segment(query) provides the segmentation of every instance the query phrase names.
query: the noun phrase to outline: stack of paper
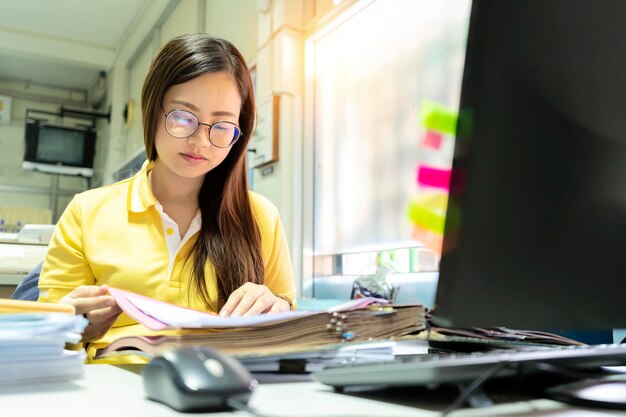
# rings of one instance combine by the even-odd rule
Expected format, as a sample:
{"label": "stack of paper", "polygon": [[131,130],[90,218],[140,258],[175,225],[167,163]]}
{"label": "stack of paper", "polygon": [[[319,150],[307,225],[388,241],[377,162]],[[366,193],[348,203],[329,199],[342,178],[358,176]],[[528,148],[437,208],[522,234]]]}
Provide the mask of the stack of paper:
{"label": "stack of paper", "polygon": [[[273,355],[294,350],[301,352],[306,349],[322,347],[330,344],[385,340],[402,336],[423,330],[426,326],[425,311],[422,305],[387,305],[385,300],[365,299],[352,300],[327,311],[292,311],[248,317],[221,317],[214,314],[188,309],[115,288],[109,288],[110,293],[124,312],[152,331],[139,335],[134,335],[118,338],[96,352],[95,359],[130,354],[150,357],[172,349],[190,346],[208,346],[237,356],[251,353]],[[371,302],[384,304],[372,306]],[[338,352],[327,353],[334,355]]]}
{"label": "stack of paper", "polygon": [[66,343],[77,344],[81,339],[81,333],[88,323],[83,317],[64,313],[34,313],[30,314],[0,314],[0,385],[18,384],[75,379],[83,377],[85,356],[84,351],[71,351],[65,349]]}
{"label": "stack of paper", "polygon": [[421,338],[414,336],[407,336],[392,340],[367,342],[330,344],[318,347],[287,350],[278,348],[275,353],[261,351],[255,354],[243,354],[235,355],[244,366],[251,372],[277,372],[300,373],[321,371],[324,367],[331,365],[341,365],[373,362],[375,363],[390,362],[402,355],[409,355],[426,354],[430,352],[427,342]]}
{"label": "stack of paper", "polygon": [[344,343],[288,350],[284,348],[276,349],[276,354],[270,351],[260,352],[256,354],[247,353],[236,355],[240,362],[251,372],[275,372],[282,371],[292,373],[312,372],[322,369],[325,365],[335,364],[391,361],[394,357],[394,351],[395,341],[385,341],[381,342],[366,342],[350,344]]}

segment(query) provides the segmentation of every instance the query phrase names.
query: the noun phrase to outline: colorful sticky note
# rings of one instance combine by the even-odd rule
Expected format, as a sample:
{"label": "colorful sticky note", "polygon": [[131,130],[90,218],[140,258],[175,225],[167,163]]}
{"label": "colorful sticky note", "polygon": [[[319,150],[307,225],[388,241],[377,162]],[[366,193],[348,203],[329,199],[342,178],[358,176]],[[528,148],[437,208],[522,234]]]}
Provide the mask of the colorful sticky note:
{"label": "colorful sticky note", "polygon": [[458,112],[450,109],[444,105],[428,100],[426,100],[421,103],[420,110],[420,122],[425,128],[442,133],[455,135],[458,116]]}
{"label": "colorful sticky note", "polygon": [[414,199],[409,202],[407,212],[409,219],[414,225],[441,235],[443,235],[445,225],[445,221],[447,201],[447,194],[441,193],[432,195],[419,197]]}
{"label": "colorful sticky note", "polygon": [[443,139],[443,135],[437,132],[430,130],[428,130],[425,135],[422,141],[422,145],[425,147],[430,148],[437,150],[441,148],[442,141]]}
{"label": "colorful sticky note", "polygon": [[417,178],[417,183],[420,185],[439,188],[446,190],[449,190],[450,184],[451,169],[431,167],[426,165],[422,165],[418,167]]}
{"label": "colorful sticky note", "polygon": [[426,245],[430,249],[437,253],[441,256],[443,244],[443,236],[433,232],[417,226],[416,225],[413,231],[412,238]]}

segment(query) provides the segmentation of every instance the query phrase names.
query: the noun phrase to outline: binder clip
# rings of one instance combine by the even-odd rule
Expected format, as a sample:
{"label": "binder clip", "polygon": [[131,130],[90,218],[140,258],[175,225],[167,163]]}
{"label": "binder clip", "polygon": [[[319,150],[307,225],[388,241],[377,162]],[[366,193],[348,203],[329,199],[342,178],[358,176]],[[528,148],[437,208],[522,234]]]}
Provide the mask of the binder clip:
{"label": "binder clip", "polygon": [[353,332],[349,331],[347,321],[347,316],[348,315],[336,312],[330,314],[329,322],[326,326],[327,330],[334,333],[335,335],[343,341],[350,341],[354,339],[355,335]]}

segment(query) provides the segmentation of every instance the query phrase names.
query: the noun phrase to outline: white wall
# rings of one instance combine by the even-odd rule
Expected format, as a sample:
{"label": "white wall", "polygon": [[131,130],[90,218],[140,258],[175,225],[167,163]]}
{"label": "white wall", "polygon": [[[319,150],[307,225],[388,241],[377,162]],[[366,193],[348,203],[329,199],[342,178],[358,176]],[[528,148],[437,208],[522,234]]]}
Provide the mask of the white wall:
{"label": "white wall", "polygon": [[[0,207],[25,207],[51,210],[52,214],[58,217],[74,194],[87,189],[87,181],[81,177],[54,175],[26,170],[21,167],[23,159],[25,146],[25,118],[27,109],[32,109],[53,112],[58,112],[61,105],[76,107],[85,101],[85,94],[80,92],[31,84],[0,82],[0,94],[12,96],[11,122],[7,124],[0,124]],[[51,200],[51,193],[53,181],[58,179],[59,188],[62,192],[55,201]],[[75,121],[67,118],[62,121],[71,123]],[[62,120],[49,120],[58,123]]]}
{"label": "white wall", "polygon": [[133,101],[135,108],[135,114],[131,121],[125,125],[127,132],[127,140],[125,146],[125,156],[127,157],[139,149],[144,148],[143,133],[143,127],[141,113],[141,95],[143,84],[151,62],[154,56],[155,52],[152,47],[152,43],[139,54],[137,59],[129,69],[129,80],[128,99]]}
{"label": "white wall", "polygon": [[160,31],[160,39],[157,40],[161,46],[167,42],[167,41],[177,36],[187,33],[193,33],[198,32],[201,28],[198,27],[199,1],[183,1],[178,4],[173,12],[168,16],[166,21],[163,24]]}
{"label": "white wall", "polygon": [[[105,151],[107,155],[100,180],[101,184],[108,184],[112,182],[112,175],[119,167],[121,163],[129,157],[137,143],[136,135],[130,135],[123,116],[124,107],[133,94],[130,89],[131,69],[145,50],[152,47],[154,51],[153,38],[161,24],[180,2],[173,0],[153,0],[143,11],[141,15],[134,23],[133,28],[119,46],[113,66],[108,74],[108,85],[107,105],[111,107],[111,118],[109,130],[110,134]],[[140,102],[136,102],[136,118],[140,119]],[[139,71],[138,65],[134,70]],[[143,70],[147,72],[147,67]],[[144,139],[140,139],[142,144]]]}
{"label": "white wall", "polygon": [[255,59],[257,51],[257,36],[258,16],[256,6],[256,0],[207,0],[205,7],[205,25],[204,29],[207,33],[224,38],[235,44],[246,60],[250,63]]}

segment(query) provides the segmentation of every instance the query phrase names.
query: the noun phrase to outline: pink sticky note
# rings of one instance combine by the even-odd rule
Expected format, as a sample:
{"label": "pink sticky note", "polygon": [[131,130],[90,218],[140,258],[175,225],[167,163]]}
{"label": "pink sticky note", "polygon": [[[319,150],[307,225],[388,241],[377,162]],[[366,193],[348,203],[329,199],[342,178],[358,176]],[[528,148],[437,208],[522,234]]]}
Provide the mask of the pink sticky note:
{"label": "pink sticky note", "polygon": [[421,144],[425,147],[431,148],[437,150],[441,148],[442,141],[443,139],[443,135],[439,133],[434,131],[428,130],[425,135]]}
{"label": "pink sticky note", "polygon": [[418,167],[417,181],[419,183],[417,184],[449,190],[451,169],[446,169],[436,168],[423,165]]}

